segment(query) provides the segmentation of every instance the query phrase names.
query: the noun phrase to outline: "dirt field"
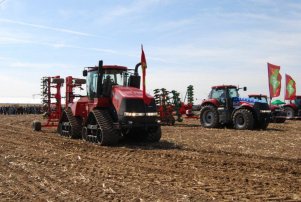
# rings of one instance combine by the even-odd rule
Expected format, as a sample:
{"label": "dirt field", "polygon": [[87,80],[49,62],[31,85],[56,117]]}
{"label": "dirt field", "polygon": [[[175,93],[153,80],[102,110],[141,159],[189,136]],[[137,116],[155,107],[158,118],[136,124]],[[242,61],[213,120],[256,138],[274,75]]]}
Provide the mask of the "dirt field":
{"label": "dirt field", "polygon": [[284,124],[270,124],[268,131],[238,131],[230,129],[202,129],[196,120],[187,121],[183,124],[174,126],[162,126],[163,134],[160,143],[148,145],[135,143],[122,143],[116,147],[102,147],[79,140],[73,140],[58,136],[53,129],[36,132],[31,131],[30,122],[41,117],[32,115],[16,116],[7,116],[1,115],[0,123],[0,201],[209,201],[215,200],[220,201],[238,200],[243,201],[301,201],[301,121],[289,121]]}

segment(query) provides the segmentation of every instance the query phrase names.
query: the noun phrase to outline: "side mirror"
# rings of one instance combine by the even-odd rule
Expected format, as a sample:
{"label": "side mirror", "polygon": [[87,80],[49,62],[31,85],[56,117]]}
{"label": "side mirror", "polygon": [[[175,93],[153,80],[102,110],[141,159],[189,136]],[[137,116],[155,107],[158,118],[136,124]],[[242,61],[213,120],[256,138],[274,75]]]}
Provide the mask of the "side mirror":
{"label": "side mirror", "polygon": [[247,87],[243,87],[243,91],[247,91]]}
{"label": "side mirror", "polygon": [[87,75],[87,70],[83,70],[83,76],[86,77]]}

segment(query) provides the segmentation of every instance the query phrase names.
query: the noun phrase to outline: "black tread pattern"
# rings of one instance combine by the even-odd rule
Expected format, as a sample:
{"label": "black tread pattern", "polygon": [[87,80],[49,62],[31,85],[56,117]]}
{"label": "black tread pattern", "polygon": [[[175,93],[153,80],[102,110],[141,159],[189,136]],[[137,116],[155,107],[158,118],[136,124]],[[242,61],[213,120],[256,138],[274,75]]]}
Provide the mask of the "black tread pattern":
{"label": "black tread pattern", "polygon": [[76,117],[74,117],[70,108],[66,109],[68,110],[64,110],[68,119],[69,123],[70,121],[71,128],[69,133],[69,137],[72,138],[80,138],[81,136],[81,130],[82,130],[81,126],[77,120]]}
{"label": "black tread pattern", "polygon": [[287,116],[286,114],[287,118],[293,118],[295,116],[295,112],[293,108],[291,107],[284,107],[284,109],[287,114]]}
{"label": "black tread pattern", "polygon": [[[234,111],[233,118],[233,122],[234,128],[241,130],[250,130],[254,129],[254,119],[253,115],[251,111],[247,109],[240,109],[235,112]],[[237,117],[240,113],[243,116],[244,120],[244,124],[242,125],[238,125],[236,122],[236,115]]]}
{"label": "black tread pattern", "polygon": [[[214,106],[210,105],[205,105],[201,108],[200,115],[200,121],[202,126],[206,128],[218,128],[220,126],[219,119],[218,111],[217,110]],[[205,112],[209,110],[212,111],[214,116],[214,120],[212,124],[210,125],[204,122],[203,117]]]}
{"label": "black tread pattern", "polygon": [[160,125],[156,130],[153,131],[149,131],[146,139],[148,142],[158,142],[161,138],[162,134]]}
{"label": "black tread pattern", "polygon": [[120,132],[116,129],[115,130],[113,126],[113,122],[112,118],[107,110],[105,110],[93,109],[92,112],[96,120],[99,127],[102,132],[102,136],[101,140],[97,143],[103,146],[112,146],[117,144],[119,140],[120,136]]}

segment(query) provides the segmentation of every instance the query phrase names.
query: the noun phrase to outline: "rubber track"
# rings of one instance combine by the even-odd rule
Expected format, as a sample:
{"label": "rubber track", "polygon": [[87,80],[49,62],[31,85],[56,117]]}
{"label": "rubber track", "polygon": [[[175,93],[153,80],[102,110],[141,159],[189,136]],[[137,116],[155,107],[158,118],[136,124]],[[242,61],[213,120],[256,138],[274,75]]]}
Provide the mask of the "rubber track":
{"label": "rubber track", "polygon": [[94,109],[92,112],[99,126],[102,131],[102,141],[98,144],[105,146],[109,146],[116,145],[118,142],[120,136],[118,130],[114,129],[113,126],[113,121],[110,115],[107,110],[102,110]]}
{"label": "rubber track", "polygon": [[81,137],[81,127],[75,117],[74,117],[70,108],[66,109],[68,110],[65,110],[69,123],[70,121],[71,129],[71,134],[69,134],[69,137],[73,138],[77,138]]}

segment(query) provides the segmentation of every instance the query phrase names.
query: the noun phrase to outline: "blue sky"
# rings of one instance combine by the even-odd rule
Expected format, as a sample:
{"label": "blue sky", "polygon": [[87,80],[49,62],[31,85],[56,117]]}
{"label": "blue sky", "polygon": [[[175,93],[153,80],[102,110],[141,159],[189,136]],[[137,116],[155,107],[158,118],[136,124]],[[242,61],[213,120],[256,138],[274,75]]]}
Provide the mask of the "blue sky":
{"label": "blue sky", "polygon": [[176,0],[122,0],[117,1],[107,0],[98,1],[94,0],[66,0],[62,1],[56,0],[47,1],[33,0],[0,0],[0,102],[33,102],[32,95],[40,92],[40,77],[58,75],[80,77],[84,66],[98,65],[98,60],[102,59],[105,64],[113,64],[124,65],[132,68],[139,62],[141,52],[140,47],[143,43],[148,64],[147,75],[147,89],[150,94],[153,89],[165,87],[169,90],[177,90],[184,96],[187,86],[193,84],[195,89],[195,97],[200,100],[206,97],[212,85],[231,84],[248,87],[248,93],[268,93],[267,76],[267,62],[281,66],[282,82],[282,98],[284,93],[284,78],[286,73],[292,76],[297,83],[297,93],[301,94],[299,81],[301,81],[301,1],[295,0]]}

